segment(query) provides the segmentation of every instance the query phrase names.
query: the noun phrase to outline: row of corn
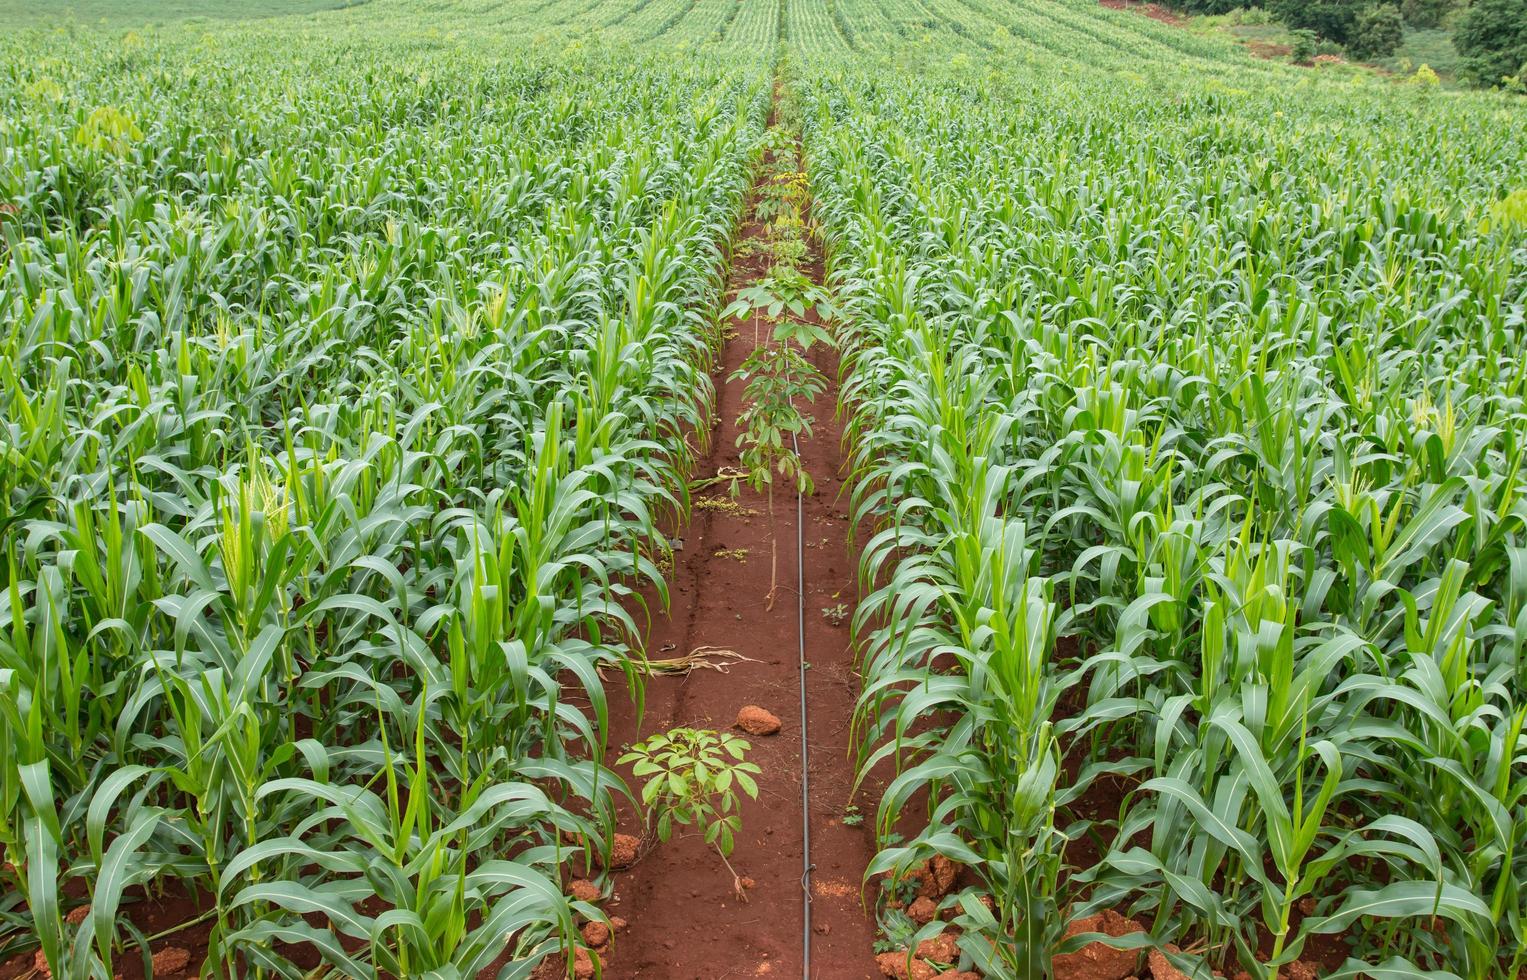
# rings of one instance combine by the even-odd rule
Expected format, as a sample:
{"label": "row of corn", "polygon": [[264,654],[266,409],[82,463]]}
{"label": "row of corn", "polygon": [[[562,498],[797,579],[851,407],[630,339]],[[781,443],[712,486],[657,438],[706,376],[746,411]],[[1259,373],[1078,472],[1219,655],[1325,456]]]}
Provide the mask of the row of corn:
{"label": "row of corn", "polygon": [[[1075,925],[1108,908],[1144,927],[1115,945],[1163,947],[1184,972],[1273,977],[1303,957],[1338,976],[1505,977],[1527,965],[1527,359],[1527,227],[1490,217],[1527,168],[1522,109],[1503,100],[1445,101],[1345,85],[1208,85],[1163,61],[1144,86],[1052,61],[969,66],[934,47],[911,72],[822,56],[800,73],[811,178],[844,309],[845,390],[855,471],[854,516],[876,523],[860,559],[867,596],[855,619],[865,685],[858,715],[863,773],[889,780],[876,819],[884,849],[870,873],[903,874],[935,854],[968,866],[981,882],[951,900],[965,963],[997,976],[1040,977],[1088,940]],[[882,913],[888,933],[907,927],[893,907]]]}
{"label": "row of corn", "polygon": [[[0,65],[0,379],[0,960],[29,955],[54,976],[111,978],[124,965],[210,927],[202,976],[304,976],[317,965],[347,977],[527,976],[543,956],[575,941],[575,916],[599,913],[563,894],[564,868],[585,869],[608,845],[620,783],[597,763],[608,733],[604,668],[636,687],[637,586],[654,584],[667,547],[655,523],[681,505],[690,430],[708,411],[709,320],[768,99],[759,68],[496,47],[390,7],[376,17],[136,34],[31,35],[5,44]],[[177,895],[199,915],[150,930],[141,910]]]}

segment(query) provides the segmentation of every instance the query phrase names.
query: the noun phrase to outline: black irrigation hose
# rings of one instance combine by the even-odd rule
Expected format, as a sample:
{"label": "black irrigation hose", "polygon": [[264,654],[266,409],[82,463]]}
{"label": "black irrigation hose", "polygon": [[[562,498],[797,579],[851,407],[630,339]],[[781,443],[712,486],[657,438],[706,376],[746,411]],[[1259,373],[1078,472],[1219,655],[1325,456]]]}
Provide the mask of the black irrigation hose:
{"label": "black irrigation hose", "polygon": [[[812,917],[811,875],[814,869],[811,859],[811,846],[809,796],[809,747],[807,723],[807,697],[804,619],[803,497],[798,483],[797,490],[797,565],[798,629],[802,776],[801,781],[803,845],[803,870],[801,881],[803,892],[803,980],[810,980]],[[799,459],[799,449],[796,435],[792,432],[792,449]]]}

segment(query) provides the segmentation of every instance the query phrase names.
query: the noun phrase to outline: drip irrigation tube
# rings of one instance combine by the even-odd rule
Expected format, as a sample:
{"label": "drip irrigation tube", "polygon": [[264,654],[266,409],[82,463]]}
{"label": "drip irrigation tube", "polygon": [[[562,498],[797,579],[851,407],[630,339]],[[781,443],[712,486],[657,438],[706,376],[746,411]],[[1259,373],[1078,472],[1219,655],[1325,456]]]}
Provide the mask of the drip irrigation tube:
{"label": "drip irrigation tube", "polygon": [[[803,980],[810,980],[810,971],[812,938],[812,907],[811,876],[815,866],[811,862],[811,841],[809,799],[809,744],[807,722],[807,696],[804,621],[803,495],[797,487],[797,581],[801,756],[802,771],[801,780],[803,849],[801,885],[803,889]],[[792,432],[792,448],[799,459],[799,448],[796,436]]]}

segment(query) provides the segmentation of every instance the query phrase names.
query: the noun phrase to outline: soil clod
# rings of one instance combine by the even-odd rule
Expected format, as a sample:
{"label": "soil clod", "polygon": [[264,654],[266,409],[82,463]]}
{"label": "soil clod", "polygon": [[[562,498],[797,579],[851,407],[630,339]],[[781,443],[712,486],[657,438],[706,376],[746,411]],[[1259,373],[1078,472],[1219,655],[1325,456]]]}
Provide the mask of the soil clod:
{"label": "soil clod", "polygon": [[591,920],[583,926],[581,931],[584,941],[590,946],[596,948],[602,947],[608,943],[611,933],[609,927],[603,923],[596,920]]}
{"label": "soil clod", "polygon": [[958,867],[955,863],[939,854],[908,875],[919,882],[918,896],[936,899],[941,898],[951,890],[957,877]]}
{"label": "soil clod", "polygon": [[[1099,942],[1091,942],[1075,953],[1056,955],[1053,960],[1054,974],[1057,980],[1121,980],[1134,975],[1139,951],[1132,949],[1118,949]],[[1114,938],[1145,931],[1142,925],[1110,909],[1072,922],[1065,931],[1068,938],[1086,933],[1100,933]]]}
{"label": "soil clod", "polygon": [[952,963],[958,960],[959,954],[956,936],[949,932],[945,932],[933,938],[925,940],[918,945],[916,954],[919,958],[942,963]]}
{"label": "soil clod", "polygon": [[913,959],[909,962],[905,952],[891,952],[878,955],[876,961],[883,976],[900,980],[932,980],[939,975],[939,970],[919,959]]}
{"label": "soil clod", "polygon": [[609,867],[613,870],[624,870],[634,865],[639,855],[640,847],[640,841],[636,836],[616,833],[613,839],[609,861]]}
{"label": "soil clod", "polygon": [[761,737],[777,734],[781,729],[782,723],[776,715],[756,705],[748,705],[740,709],[735,726],[750,735]]}
{"label": "soil clod", "polygon": [[170,976],[185,970],[190,963],[190,954],[188,950],[177,946],[171,946],[154,953],[152,960],[152,976]]}

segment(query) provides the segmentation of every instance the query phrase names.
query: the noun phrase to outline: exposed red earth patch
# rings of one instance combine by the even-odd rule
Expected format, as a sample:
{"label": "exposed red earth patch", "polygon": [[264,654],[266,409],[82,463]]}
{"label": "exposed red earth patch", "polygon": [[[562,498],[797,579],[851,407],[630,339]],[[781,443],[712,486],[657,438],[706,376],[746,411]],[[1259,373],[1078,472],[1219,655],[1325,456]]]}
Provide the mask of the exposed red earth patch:
{"label": "exposed red earth patch", "polygon": [[1256,57],[1268,60],[1277,60],[1286,58],[1292,54],[1292,46],[1257,40],[1247,40],[1243,45],[1249,53]]}
{"label": "exposed red earth patch", "polygon": [[1187,24],[1189,20],[1180,14],[1154,2],[1131,2],[1131,0],[1099,0],[1100,6],[1117,10],[1124,10],[1151,18],[1170,25],[1180,27]]}

